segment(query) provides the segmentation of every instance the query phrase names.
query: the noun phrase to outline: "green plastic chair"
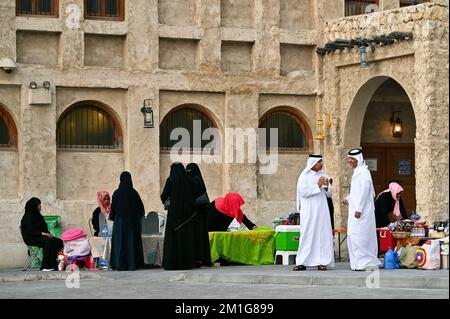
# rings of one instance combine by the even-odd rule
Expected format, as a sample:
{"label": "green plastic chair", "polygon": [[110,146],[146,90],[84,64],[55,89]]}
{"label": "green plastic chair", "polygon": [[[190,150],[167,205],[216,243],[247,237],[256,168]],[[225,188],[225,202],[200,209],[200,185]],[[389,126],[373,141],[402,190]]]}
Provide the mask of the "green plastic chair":
{"label": "green plastic chair", "polygon": [[33,266],[33,268],[38,268],[41,266],[42,262],[42,248],[40,248],[36,246],[27,246],[28,250],[28,255],[29,257],[25,265],[22,270],[22,271],[26,271],[31,266]]}

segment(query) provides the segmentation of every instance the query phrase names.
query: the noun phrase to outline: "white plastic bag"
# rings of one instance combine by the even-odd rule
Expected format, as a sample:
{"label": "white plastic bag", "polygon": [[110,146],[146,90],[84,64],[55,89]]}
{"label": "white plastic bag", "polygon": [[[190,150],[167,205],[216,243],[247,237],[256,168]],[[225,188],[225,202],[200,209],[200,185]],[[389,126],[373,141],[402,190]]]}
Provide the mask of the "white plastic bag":
{"label": "white plastic bag", "polygon": [[78,239],[66,242],[64,242],[64,254],[70,257],[77,256],[84,256],[89,254],[91,249],[89,242],[87,237],[83,237]]}
{"label": "white plastic bag", "polygon": [[440,269],[440,245],[439,240],[431,240],[424,243],[417,251],[416,256],[416,260],[418,264],[419,269],[427,269],[425,270]]}

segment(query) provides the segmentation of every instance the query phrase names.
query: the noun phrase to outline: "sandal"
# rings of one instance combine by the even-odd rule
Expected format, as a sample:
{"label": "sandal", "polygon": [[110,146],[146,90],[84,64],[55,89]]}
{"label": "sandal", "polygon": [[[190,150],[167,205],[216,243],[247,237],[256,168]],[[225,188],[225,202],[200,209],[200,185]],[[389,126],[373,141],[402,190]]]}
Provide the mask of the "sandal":
{"label": "sandal", "polygon": [[298,265],[294,267],[293,270],[294,271],[303,271],[307,269],[305,266],[301,265]]}
{"label": "sandal", "polygon": [[318,270],[323,271],[327,270],[327,267],[322,265],[319,265],[318,268]]}

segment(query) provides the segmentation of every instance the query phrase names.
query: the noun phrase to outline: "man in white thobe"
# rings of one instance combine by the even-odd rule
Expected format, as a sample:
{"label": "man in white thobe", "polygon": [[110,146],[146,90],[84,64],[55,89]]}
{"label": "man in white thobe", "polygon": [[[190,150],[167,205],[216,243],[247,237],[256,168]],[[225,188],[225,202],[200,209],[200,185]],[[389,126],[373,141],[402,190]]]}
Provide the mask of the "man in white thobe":
{"label": "man in white thobe", "polygon": [[378,267],[381,263],[377,257],[378,251],[376,228],[374,199],[375,193],[370,172],[365,164],[361,149],[351,149],[348,154],[349,165],[354,169],[351,184],[350,193],[342,203],[349,206],[348,213],[348,228],[347,239],[350,261],[351,270],[362,271],[368,268],[373,268]]}
{"label": "man in white thobe", "polygon": [[297,184],[297,209],[300,209],[300,236],[298,252],[296,258],[296,266],[292,269],[295,271],[306,270],[306,267],[313,267],[317,266],[319,270],[325,270],[329,267],[334,267],[334,256],[333,239],[329,209],[327,201],[327,197],[331,197],[331,188],[328,190],[328,180],[322,170],[323,164],[321,155],[310,155],[307,162],[307,166],[300,175]]}

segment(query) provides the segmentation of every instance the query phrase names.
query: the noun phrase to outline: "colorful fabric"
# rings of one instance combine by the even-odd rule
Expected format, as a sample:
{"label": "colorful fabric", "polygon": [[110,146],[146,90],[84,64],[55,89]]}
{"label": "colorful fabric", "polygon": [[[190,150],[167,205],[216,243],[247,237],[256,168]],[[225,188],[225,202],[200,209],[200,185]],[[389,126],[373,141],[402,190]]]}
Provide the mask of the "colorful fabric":
{"label": "colorful fabric", "polygon": [[245,203],[243,198],[237,193],[227,193],[224,198],[215,198],[215,206],[217,210],[225,215],[235,218],[240,224],[243,222],[243,213],[240,207]]}
{"label": "colorful fabric", "polygon": [[220,258],[233,262],[250,265],[257,265],[274,264],[275,236],[274,238],[275,232],[273,228],[269,227],[258,227],[257,229],[249,231],[223,232],[209,232],[211,256],[211,261],[214,263]]}

